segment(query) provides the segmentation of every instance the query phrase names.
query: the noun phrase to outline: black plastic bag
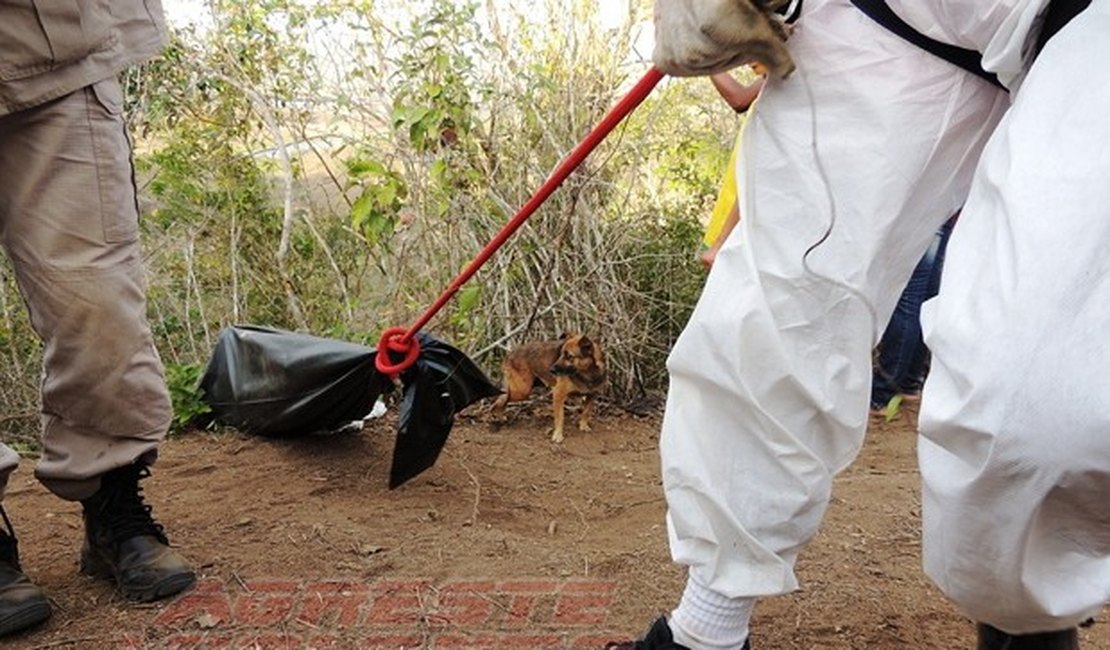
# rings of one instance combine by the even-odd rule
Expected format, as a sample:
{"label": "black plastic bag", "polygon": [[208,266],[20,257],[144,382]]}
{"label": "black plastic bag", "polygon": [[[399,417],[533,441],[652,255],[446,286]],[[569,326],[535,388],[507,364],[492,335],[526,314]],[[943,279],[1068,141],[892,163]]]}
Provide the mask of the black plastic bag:
{"label": "black plastic bag", "polygon": [[200,385],[206,400],[218,421],[249,433],[270,437],[292,437],[319,431],[329,431],[366,416],[377,398],[392,387],[375,368],[375,350],[365,346],[286,331],[252,326],[226,327],[221,333]]}
{"label": "black plastic bag", "polygon": [[[282,330],[250,326],[236,326],[223,329],[200,385],[217,421],[251,434],[283,438],[336,429],[367,415],[376,399],[393,388],[393,381],[375,368],[376,348]],[[401,375],[404,392],[399,414],[398,432],[391,465],[390,488],[394,488],[434,465],[450,433],[456,413],[474,402],[501,392],[472,361],[458,349],[419,332],[420,353],[415,364]]]}
{"label": "black plastic bag", "polygon": [[470,359],[454,347],[421,333],[416,336],[420,344],[420,353],[414,366],[402,374],[404,393],[399,415],[398,432],[393,455],[390,480],[390,488],[398,486],[433,465],[446,442],[453,423],[454,415],[470,404],[501,392]]}

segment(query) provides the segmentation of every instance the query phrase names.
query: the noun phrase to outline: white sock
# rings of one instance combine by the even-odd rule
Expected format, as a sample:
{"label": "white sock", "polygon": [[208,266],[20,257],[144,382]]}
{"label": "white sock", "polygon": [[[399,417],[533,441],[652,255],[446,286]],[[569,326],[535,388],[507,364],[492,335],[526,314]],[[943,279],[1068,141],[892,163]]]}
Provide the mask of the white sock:
{"label": "white sock", "polygon": [[672,613],[668,622],[676,642],[694,650],[740,650],[748,636],[750,619],[754,609],[756,598],[728,598],[710,590],[688,577],[686,586],[678,607]]}

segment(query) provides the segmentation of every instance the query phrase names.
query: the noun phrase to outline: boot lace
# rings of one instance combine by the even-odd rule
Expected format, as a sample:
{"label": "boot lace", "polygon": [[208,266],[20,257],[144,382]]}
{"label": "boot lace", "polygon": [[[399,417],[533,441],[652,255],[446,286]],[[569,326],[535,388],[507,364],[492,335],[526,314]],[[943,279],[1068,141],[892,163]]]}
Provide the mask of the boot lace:
{"label": "boot lace", "polygon": [[139,481],[150,476],[150,469],[143,465],[135,464],[115,470],[102,480],[102,489],[106,490],[105,500],[100,504],[100,514],[113,542],[118,543],[138,536],[149,535],[155,537],[162,543],[168,545],[168,540],[164,532],[163,526],[155,521],[152,515],[152,506],[145,503]]}

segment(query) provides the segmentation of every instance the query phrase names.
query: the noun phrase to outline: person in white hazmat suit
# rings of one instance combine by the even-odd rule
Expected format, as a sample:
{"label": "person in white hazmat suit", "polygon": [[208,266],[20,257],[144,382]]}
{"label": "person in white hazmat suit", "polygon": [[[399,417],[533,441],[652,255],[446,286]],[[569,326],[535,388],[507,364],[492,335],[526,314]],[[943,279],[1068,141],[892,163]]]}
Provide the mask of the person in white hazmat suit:
{"label": "person in white hazmat suit", "polygon": [[[794,560],[816,532],[828,504],[833,476],[856,458],[866,429],[871,352],[906,280],[941,222],[964,206],[950,244],[940,296],[926,305],[923,323],[933,359],[921,406],[919,460],[924,482],[923,550],[926,573],[978,625],[980,649],[1078,648],[1077,624],[1096,614],[1110,598],[1110,396],[1104,376],[1110,360],[1110,121],[1110,0],[1096,0],[1052,37],[1038,55],[1035,46],[1049,0],[892,0],[888,6],[919,33],[982,54],[982,66],[999,78],[1005,91],[886,30],[846,0],[806,0],[785,46],[793,65],[777,60],[747,131],[737,172],[744,219],[721,251],[698,306],[668,359],[671,383],[660,442],[669,539],[675,561],[689,568],[686,588],[676,609],[626,648],[748,649],[749,621],[757,598],[795,590]],[[670,75],[708,74],[765,56],[743,39],[752,22],[735,7],[746,0],[657,0],[655,64]]]}

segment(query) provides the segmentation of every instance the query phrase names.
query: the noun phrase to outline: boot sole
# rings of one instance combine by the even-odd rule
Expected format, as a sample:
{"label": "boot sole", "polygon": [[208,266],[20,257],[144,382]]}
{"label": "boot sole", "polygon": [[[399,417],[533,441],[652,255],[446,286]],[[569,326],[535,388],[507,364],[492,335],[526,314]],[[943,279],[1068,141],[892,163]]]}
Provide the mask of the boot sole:
{"label": "boot sole", "polygon": [[35,602],[5,617],[0,620],[0,638],[39,624],[50,618],[53,609],[46,600]]}
{"label": "boot sole", "polygon": [[189,589],[195,584],[196,578],[194,574],[180,574],[168,577],[148,587],[126,589],[116,583],[120,591],[127,600],[138,602],[152,602],[176,595]]}
{"label": "boot sole", "polygon": [[172,575],[150,585],[136,586],[126,586],[121,583],[108,565],[88,556],[82,556],[80,564],[80,572],[86,576],[106,580],[115,584],[118,590],[127,600],[146,603],[170,597],[187,590],[195,584],[196,575],[191,572]]}

